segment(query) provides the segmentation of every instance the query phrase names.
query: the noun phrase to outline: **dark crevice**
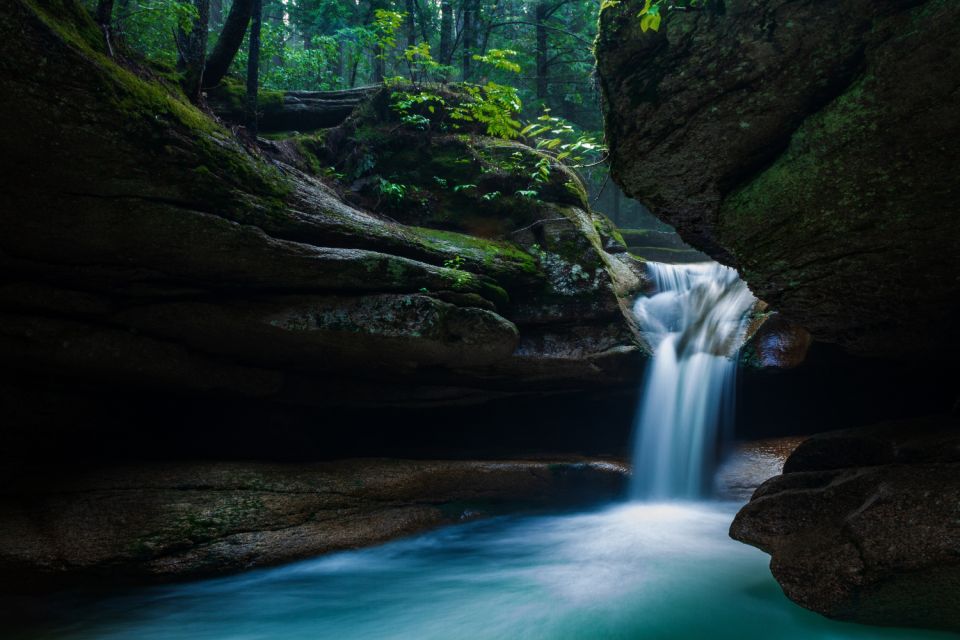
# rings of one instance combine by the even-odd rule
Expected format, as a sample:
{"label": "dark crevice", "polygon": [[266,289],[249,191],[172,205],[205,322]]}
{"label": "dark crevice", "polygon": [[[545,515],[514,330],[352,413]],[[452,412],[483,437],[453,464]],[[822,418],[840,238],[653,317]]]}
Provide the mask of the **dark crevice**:
{"label": "dark crevice", "polygon": [[849,90],[863,75],[866,65],[866,48],[864,44],[855,52],[844,66],[843,72],[834,77],[833,81],[820,92],[812,96],[807,104],[802,110],[803,115],[799,116],[784,124],[781,135],[759,150],[753,158],[747,158],[739,163],[735,172],[719,177],[717,183],[722,199],[741,189],[761,175],[776,163],[789,146],[795,134],[807,120],[820,112]]}

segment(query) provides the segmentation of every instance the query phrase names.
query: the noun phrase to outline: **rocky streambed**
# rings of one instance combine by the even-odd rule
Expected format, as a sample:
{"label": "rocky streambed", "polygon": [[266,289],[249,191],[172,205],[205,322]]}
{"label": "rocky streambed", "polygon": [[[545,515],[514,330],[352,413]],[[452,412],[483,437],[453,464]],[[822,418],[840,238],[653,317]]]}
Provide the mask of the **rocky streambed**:
{"label": "rocky streambed", "polygon": [[[43,589],[72,584],[114,584],[120,581],[144,583],[202,577],[279,564],[338,551],[374,545],[444,525],[508,514],[587,507],[624,501],[631,468],[620,459],[556,456],[543,458],[484,460],[349,459],[319,463],[212,462],[146,463],[90,469],[36,469],[7,476],[0,491],[0,573],[4,590]],[[742,501],[767,477],[778,472],[799,438],[740,443],[730,454],[718,478],[716,493],[722,500]]]}

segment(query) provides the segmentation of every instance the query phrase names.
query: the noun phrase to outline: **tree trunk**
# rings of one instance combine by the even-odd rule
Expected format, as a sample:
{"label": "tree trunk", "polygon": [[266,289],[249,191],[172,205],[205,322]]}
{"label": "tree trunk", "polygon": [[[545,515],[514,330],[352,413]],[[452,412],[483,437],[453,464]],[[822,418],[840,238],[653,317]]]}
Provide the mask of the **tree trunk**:
{"label": "tree trunk", "polygon": [[373,81],[376,83],[383,83],[385,78],[385,66],[384,51],[382,46],[378,45],[375,49],[373,57]]}
{"label": "tree trunk", "polygon": [[462,67],[462,79],[466,82],[471,80],[473,72],[472,57],[474,52],[476,20],[475,9],[476,6],[474,0],[463,0],[462,5],[463,24],[462,29],[462,42],[463,46]]}
{"label": "tree trunk", "polygon": [[412,0],[417,13],[417,20],[419,24],[419,31],[422,41],[429,43],[430,39],[430,34],[428,30],[428,20],[420,0]]}
{"label": "tree trunk", "polygon": [[536,39],[536,98],[545,103],[548,93],[548,71],[549,67],[548,56],[548,40],[545,22],[548,16],[549,9],[546,2],[540,0],[535,7]]}
{"label": "tree trunk", "polygon": [[[383,83],[386,73],[385,51],[381,43],[374,46],[372,63],[373,79],[374,83]],[[366,24],[372,24],[375,19],[377,10],[384,10],[389,9],[389,2],[386,0],[370,0],[369,12],[367,17]]]}
{"label": "tree trunk", "polygon": [[99,0],[95,14],[95,20],[100,27],[104,37],[105,45],[110,56],[113,57],[112,33],[112,17],[114,5],[114,0]]}
{"label": "tree trunk", "polygon": [[260,52],[260,39],[262,20],[262,0],[252,0],[252,6],[250,30],[247,75],[247,124],[247,129],[254,137],[258,131],[257,113],[258,105],[259,72]]}
{"label": "tree trunk", "polygon": [[234,0],[219,37],[213,50],[207,62],[204,78],[204,86],[209,87],[217,85],[227,73],[235,57],[241,46],[251,16],[254,0]]}
{"label": "tree trunk", "polygon": [[211,30],[219,33],[223,23],[223,0],[210,0],[210,24]]}
{"label": "tree trunk", "polygon": [[[326,91],[285,91],[281,100],[272,99],[262,104],[258,104],[257,127],[258,132],[298,131],[303,132],[326,128],[334,127],[344,122],[358,106],[381,89],[377,85],[348,90]],[[246,105],[238,106],[231,97],[229,91],[221,88],[213,88],[208,91],[207,104],[215,113],[225,121],[243,124],[248,121]]]}
{"label": "tree trunk", "polygon": [[[475,31],[477,34],[478,43],[474,52],[482,55],[486,55],[491,34],[493,30],[493,20],[489,18],[486,22],[486,26],[482,29],[483,33],[482,41],[479,37],[481,26],[484,22],[481,17],[480,6],[479,0],[477,0],[477,5],[475,21]],[[502,0],[494,0],[490,8],[488,15],[492,16],[496,15]]]}
{"label": "tree trunk", "polygon": [[439,53],[439,62],[445,65],[449,65],[452,59],[453,33],[453,3],[449,0],[443,0],[440,7],[441,11],[440,36]]}
{"label": "tree trunk", "polygon": [[358,54],[354,59],[352,65],[348,84],[348,88],[354,88],[356,85],[359,65],[361,60],[362,56]]}
{"label": "tree trunk", "polygon": [[96,22],[103,27],[109,28],[111,24],[114,5],[114,0],[99,0],[95,15]]}
{"label": "tree trunk", "polygon": [[615,187],[612,191],[613,198],[611,216],[615,225],[621,226],[622,222],[621,217],[621,193],[619,189]]}
{"label": "tree trunk", "polygon": [[209,23],[209,0],[194,0],[197,15],[190,32],[185,39],[183,52],[185,67],[183,82],[183,88],[188,98],[196,104],[200,101],[202,83],[206,60],[206,54]]}
{"label": "tree trunk", "polygon": [[416,27],[416,20],[415,16],[416,10],[416,0],[405,0],[406,37],[408,46],[415,46],[417,38]]}

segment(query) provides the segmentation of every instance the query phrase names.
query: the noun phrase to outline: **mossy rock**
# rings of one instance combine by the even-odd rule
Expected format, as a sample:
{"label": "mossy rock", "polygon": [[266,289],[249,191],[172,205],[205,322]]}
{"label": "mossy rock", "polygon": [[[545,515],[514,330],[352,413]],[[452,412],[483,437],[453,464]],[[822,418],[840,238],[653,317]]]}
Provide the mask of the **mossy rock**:
{"label": "mossy rock", "polygon": [[[960,306],[960,218],[954,193],[960,149],[949,141],[960,138],[960,95],[956,91],[955,70],[960,64],[960,4],[949,1],[784,3],[774,0],[727,4],[727,11],[670,12],[659,32],[641,32],[634,4],[622,2],[603,11],[597,53],[614,181],[677,230],[686,242],[723,263],[737,267],[756,295],[812,332],[816,339],[839,344],[858,354],[898,358],[941,359],[960,353],[960,335],[953,328]],[[631,240],[631,246],[656,246]]]}

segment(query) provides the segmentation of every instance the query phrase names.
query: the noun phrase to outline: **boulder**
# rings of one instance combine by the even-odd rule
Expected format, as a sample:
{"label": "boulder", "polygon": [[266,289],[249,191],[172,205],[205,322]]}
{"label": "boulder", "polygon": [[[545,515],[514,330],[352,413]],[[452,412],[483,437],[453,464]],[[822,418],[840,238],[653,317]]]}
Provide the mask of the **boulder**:
{"label": "boulder", "polygon": [[782,473],[761,485],[733,522],[730,536],[771,554],[771,570],[787,596],[802,606],[832,618],[881,625],[929,627],[960,631],[960,423],[954,415],[824,433],[803,442],[787,460]]}
{"label": "boulder", "polygon": [[637,14],[643,3],[606,2],[596,47],[613,177],[628,195],[641,201],[694,247],[739,270],[755,294],[823,342],[837,343],[855,354],[896,358],[948,358],[960,352],[960,335],[953,329],[960,306],[960,218],[957,214],[955,168],[960,160],[960,97],[955,69],[960,65],[960,6],[949,0],[842,0],[826,3],[739,1],[711,3],[691,11],[666,10],[660,32],[643,32]]}
{"label": "boulder", "polygon": [[806,329],[787,319],[780,313],[763,311],[754,322],[762,322],[749,336],[740,352],[740,362],[746,366],[758,369],[791,369],[803,365],[812,342],[812,337]]}

